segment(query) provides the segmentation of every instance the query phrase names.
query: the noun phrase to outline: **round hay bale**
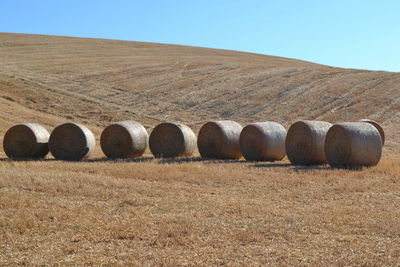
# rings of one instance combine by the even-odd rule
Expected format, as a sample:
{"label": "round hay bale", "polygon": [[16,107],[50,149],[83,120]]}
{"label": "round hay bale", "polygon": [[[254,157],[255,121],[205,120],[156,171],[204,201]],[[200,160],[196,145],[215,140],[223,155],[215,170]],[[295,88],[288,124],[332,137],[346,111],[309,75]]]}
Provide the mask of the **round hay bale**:
{"label": "round hay bale", "polygon": [[122,121],[110,125],[104,129],[101,135],[100,141],[102,150],[108,158],[133,158],[142,156],[145,151],[147,147],[148,141],[148,135],[146,129],[139,123],[135,121]]}
{"label": "round hay bale", "polygon": [[359,121],[361,122],[365,122],[371,124],[375,127],[376,127],[380,134],[382,142],[382,147],[385,143],[385,133],[382,126],[377,122],[373,120],[367,119],[363,119]]}
{"label": "round hay bale", "polygon": [[301,120],[303,121],[298,121],[291,125],[288,131],[285,144],[287,156],[292,164],[301,165],[322,164],[327,163],[325,155],[325,138],[327,132],[332,125],[331,123],[322,121],[315,121]]}
{"label": "round hay bale", "polygon": [[280,124],[276,122],[261,122],[257,123],[252,123],[244,127],[240,135],[240,145],[241,151],[243,155],[246,160],[263,161],[273,161],[282,160],[286,155],[285,145],[285,141],[287,133],[286,129]]}
{"label": "round hay bale", "polygon": [[49,132],[42,126],[38,124],[34,123],[25,123],[16,125],[7,130],[3,140],[3,147],[6,154],[9,158],[43,158],[47,155],[49,151],[48,144],[49,136]]}
{"label": "round hay bale", "polygon": [[164,157],[164,158],[175,157],[191,156],[194,152],[196,147],[196,136],[191,128],[183,124],[168,122],[163,122],[165,123],[158,124],[153,130],[150,135],[149,142],[149,146],[152,153],[155,157],[159,158]]}
{"label": "round hay bale", "polygon": [[325,150],[328,163],[332,166],[352,167],[357,166],[373,166],[377,165],[381,157],[382,151],[382,140],[379,131],[371,124],[363,122],[347,122],[343,123],[339,123],[332,126],[327,133],[325,144]]}
{"label": "round hay bale", "polygon": [[49,142],[49,149],[51,153],[56,159],[62,160],[77,161],[89,157],[95,149],[95,138],[93,134],[89,129],[82,125],[75,123],[66,123],[56,127],[50,135]]}
{"label": "round hay bale", "polygon": [[240,147],[240,134],[243,128],[239,123],[229,120],[222,120],[220,121],[212,121],[208,122],[201,127],[199,134],[197,143],[198,147],[200,153],[203,158],[224,159],[240,159],[242,155]]}

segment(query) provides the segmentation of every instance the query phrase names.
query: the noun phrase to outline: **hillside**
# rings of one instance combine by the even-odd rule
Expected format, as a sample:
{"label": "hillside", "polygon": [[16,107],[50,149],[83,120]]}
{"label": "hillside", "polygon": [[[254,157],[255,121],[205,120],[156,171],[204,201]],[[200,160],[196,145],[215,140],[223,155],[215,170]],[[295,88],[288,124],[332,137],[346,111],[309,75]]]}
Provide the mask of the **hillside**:
{"label": "hillside", "polygon": [[339,69],[291,59],[229,51],[180,46],[106,40],[0,33],[0,142],[9,126],[22,122],[40,122],[50,130],[59,123],[70,121],[80,122],[92,129],[98,139],[102,128],[115,120],[135,119],[150,129],[163,120],[186,122],[197,132],[202,123],[210,119],[234,119],[243,124],[254,121],[277,120],[287,127],[296,119],[320,119],[335,122],[368,117],[380,121],[386,130],[387,140],[382,159],[376,167],[353,170],[331,168],[327,166],[293,166],[287,159],[277,162],[261,162],[199,159],[198,154],[191,158],[156,159],[147,153],[140,159],[106,160],[99,147],[91,158],[78,162],[58,161],[51,157],[38,161],[19,161],[7,159],[0,148],[0,266],[94,265],[121,266],[397,266],[400,258],[400,178],[400,73]]}
{"label": "hillside", "polygon": [[400,73],[378,72],[334,68],[290,59],[231,51],[171,45],[92,39],[1,33],[0,38],[0,102],[1,106],[0,123],[0,134],[13,123],[24,121],[39,121],[50,127],[62,122],[71,120],[87,124],[97,131],[112,121],[134,119],[141,122],[149,129],[157,123],[166,120],[185,122],[197,130],[204,121],[211,119],[234,119],[244,124],[255,121],[275,120],[281,122],[287,127],[296,119],[320,119],[334,122],[360,119],[366,117],[380,121],[387,131],[389,148],[397,149],[400,138]]}

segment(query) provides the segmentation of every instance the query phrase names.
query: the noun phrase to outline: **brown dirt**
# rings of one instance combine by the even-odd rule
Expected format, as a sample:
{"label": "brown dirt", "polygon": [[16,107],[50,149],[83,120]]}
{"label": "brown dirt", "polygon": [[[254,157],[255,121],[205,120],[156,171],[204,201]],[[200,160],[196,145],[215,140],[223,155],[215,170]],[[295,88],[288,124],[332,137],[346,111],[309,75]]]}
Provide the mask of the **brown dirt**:
{"label": "brown dirt", "polygon": [[287,160],[275,163],[259,163],[239,161],[204,161],[199,158],[181,159],[153,159],[147,150],[144,158],[121,161],[105,160],[98,145],[91,159],[79,163],[56,161],[50,157],[44,161],[8,161],[0,149],[0,211],[0,265],[33,265],[118,264],[175,266],[180,265],[227,265],[232,266],[255,265],[396,265],[400,256],[399,194],[400,89],[400,73],[395,73],[333,68],[290,59],[229,51],[179,46],[119,41],[0,33],[0,137],[12,125],[23,122],[39,122],[49,130],[62,123],[72,121],[86,125],[94,132],[98,141],[102,129],[112,122],[133,119],[145,125],[148,130],[163,121],[177,121],[187,124],[197,132],[202,124],[209,120],[232,119],[243,124],[265,120],[281,122],[286,128],[297,119],[314,119],[335,122],[369,118],[378,121],[386,131],[386,142],[382,159],[377,167],[355,171],[331,169],[327,167],[294,167]]}

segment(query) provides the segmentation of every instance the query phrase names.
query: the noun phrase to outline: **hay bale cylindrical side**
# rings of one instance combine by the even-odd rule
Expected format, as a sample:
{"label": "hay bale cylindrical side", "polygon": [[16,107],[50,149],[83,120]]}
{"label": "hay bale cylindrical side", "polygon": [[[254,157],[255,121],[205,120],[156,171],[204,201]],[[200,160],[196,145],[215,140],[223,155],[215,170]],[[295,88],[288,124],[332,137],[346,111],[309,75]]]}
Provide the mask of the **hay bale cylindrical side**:
{"label": "hay bale cylindrical side", "polygon": [[36,123],[25,123],[16,125],[7,130],[3,140],[3,145],[4,151],[9,158],[29,158],[36,159],[43,158],[47,155],[49,151],[48,144],[49,136],[49,132],[42,126]]}
{"label": "hay bale cylindrical side", "polygon": [[132,158],[139,157],[143,155],[147,147],[148,143],[148,135],[146,129],[139,123],[135,121],[129,120],[131,121],[124,121],[115,123],[110,125],[104,129],[101,135],[100,141],[102,150],[105,155],[109,158]]}
{"label": "hay bale cylindrical side", "polygon": [[328,162],[331,166],[340,167],[369,166],[376,166],[380,160],[382,152],[382,140],[379,131],[371,124],[360,122],[346,122],[344,123],[339,123],[332,126],[327,133],[325,144],[325,151]]}
{"label": "hay bale cylindrical side", "polygon": [[240,147],[240,134],[243,128],[239,123],[229,120],[223,120],[221,121],[212,121],[208,122],[201,127],[199,134],[197,143],[198,147],[200,153],[203,158],[224,159],[240,159],[242,155]]}
{"label": "hay bale cylindrical side", "polygon": [[275,161],[282,160],[286,156],[285,143],[287,132],[285,128],[280,124],[276,122],[260,122],[256,123],[252,123],[244,127],[240,135],[240,145],[243,156],[246,160],[263,161]]}
{"label": "hay bale cylindrical side", "polygon": [[287,133],[285,145],[287,155],[291,163],[298,165],[322,164],[327,163],[325,155],[325,140],[326,134],[332,125],[331,123],[322,121],[315,121],[301,120],[303,121],[298,121],[291,125]]}
{"label": "hay bale cylindrical side", "polygon": [[363,122],[371,124],[378,130],[381,138],[382,143],[382,147],[385,143],[385,133],[383,127],[377,122],[373,120],[367,119],[363,119],[359,121],[362,122]]}
{"label": "hay bale cylindrical side", "polygon": [[95,138],[92,132],[86,127],[82,125],[75,123],[66,123],[56,127],[50,134],[49,143],[49,149],[51,153],[56,159],[63,160],[77,161],[89,157],[95,149]]}
{"label": "hay bale cylindrical side", "polygon": [[196,136],[192,130],[192,129],[185,125],[179,123],[165,122],[157,125],[153,130],[150,135],[149,142],[149,146],[152,153],[155,157],[160,158],[181,157],[190,156],[194,153],[196,146]]}

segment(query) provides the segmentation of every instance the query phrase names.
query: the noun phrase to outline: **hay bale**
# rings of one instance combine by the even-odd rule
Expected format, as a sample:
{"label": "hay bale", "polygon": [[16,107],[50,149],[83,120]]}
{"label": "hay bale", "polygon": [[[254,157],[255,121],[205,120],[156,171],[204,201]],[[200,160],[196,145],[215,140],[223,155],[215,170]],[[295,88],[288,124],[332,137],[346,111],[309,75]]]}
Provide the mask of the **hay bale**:
{"label": "hay bale", "polygon": [[332,166],[352,167],[357,166],[373,166],[377,165],[381,157],[382,151],[382,142],[380,134],[376,127],[371,124],[363,122],[346,122],[344,123],[339,123],[332,126],[327,133],[325,144],[325,150],[328,163]]}
{"label": "hay bale", "polygon": [[7,130],[3,140],[3,147],[6,154],[9,158],[33,158],[31,159],[43,158],[47,155],[49,151],[48,144],[49,136],[49,132],[42,126],[38,124],[34,123],[25,123],[16,125]]}
{"label": "hay bale", "polygon": [[222,120],[220,121],[212,121],[208,122],[202,126],[199,132],[198,140],[197,144],[200,153],[203,158],[226,159],[240,159],[242,156],[240,148],[240,134],[243,128],[239,123],[229,120]]}
{"label": "hay bale", "polygon": [[93,134],[89,129],[82,125],[75,123],[66,123],[56,127],[50,135],[49,142],[49,149],[51,153],[56,159],[65,160],[75,161],[83,159],[89,157],[95,149],[95,138]]}
{"label": "hay bale", "polygon": [[282,160],[286,155],[285,145],[285,141],[287,133],[286,129],[280,124],[276,122],[261,122],[257,123],[252,123],[244,127],[240,135],[240,145],[241,151],[243,155],[246,160],[265,161],[271,161]]}
{"label": "hay bale", "polygon": [[298,121],[291,125],[287,133],[285,145],[287,155],[291,163],[298,165],[322,164],[327,163],[325,155],[325,138],[327,132],[332,125],[331,123],[322,121],[315,121],[301,120],[303,121]]}
{"label": "hay bale", "polygon": [[196,146],[196,136],[191,128],[183,124],[168,122],[163,122],[165,123],[158,124],[150,134],[149,142],[149,146],[151,151],[154,156],[158,158],[163,157],[177,157],[190,156],[194,153]]}
{"label": "hay bale", "polygon": [[382,126],[377,122],[373,120],[367,119],[363,119],[359,121],[361,122],[365,122],[371,124],[379,131],[381,138],[382,142],[382,146],[384,145],[385,141],[385,133]]}
{"label": "hay bale", "polygon": [[148,141],[148,135],[146,130],[140,123],[130,120],[132,121],[126,121],[118,122],[108,126],[103,131],[101,135],[100,141],[102,150],[107,157],[112,158],[133,158],[142,156],[145,151],[147,147]]}

